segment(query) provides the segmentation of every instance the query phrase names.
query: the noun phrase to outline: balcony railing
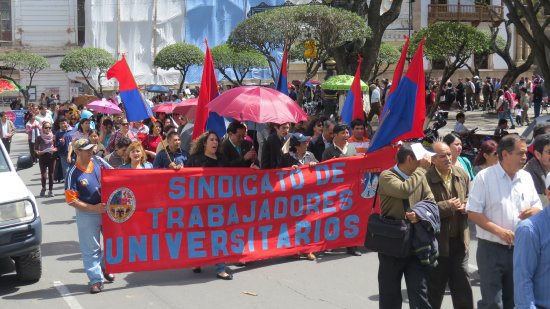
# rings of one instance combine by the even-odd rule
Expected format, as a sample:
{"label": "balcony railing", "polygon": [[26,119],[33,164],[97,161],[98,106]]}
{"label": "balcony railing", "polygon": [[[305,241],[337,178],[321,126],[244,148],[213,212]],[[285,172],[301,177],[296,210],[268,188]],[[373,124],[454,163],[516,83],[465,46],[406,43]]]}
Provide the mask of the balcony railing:
{"label": "balcony railing", "polygon": [[502,21],[504,17],[504,11],[503,6],[498,6],[492,5],[490,6],[480,5],[448,4],[428,4],[428,23],[431,24],[439,21],[450,22],[454,21],[459,22],[470,22],[474,23],[495,21],[496,22]]}

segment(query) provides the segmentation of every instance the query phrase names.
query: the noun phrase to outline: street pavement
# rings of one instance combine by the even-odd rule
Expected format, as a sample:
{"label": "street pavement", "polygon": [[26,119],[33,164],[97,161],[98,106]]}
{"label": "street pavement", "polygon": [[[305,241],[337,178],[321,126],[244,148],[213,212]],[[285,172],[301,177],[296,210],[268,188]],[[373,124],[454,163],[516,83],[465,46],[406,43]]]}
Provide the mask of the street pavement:
{"label": "street pavement", "polygon": [[[19,172],[29,189],[35,194],[43,224],[43,274],[39,283],[25,284],[17,282],[14,272],[0,276],[0,307],[13,309],[22,308],[90,308],[115,307],[120,309],[129,308],[341,308],[377,308],[379,296],[377,279],[378,265],[377,255],[362,248],[363,256],[356,257],[345,254],[345,250],[317,254],[317,261],[295,260],[285,257],[253,262],[244,267],[228,266],[234,276],[234,281],[215,279],[214,266],[205,266],[201,274],[195,274],[189,269],[182,269],[118,274],[114,283],[106,283],[104,292],[94,295],[89,294],[86,275],[83,269],[78,240],[74,209],[65,203],[62,183],[54,185],[54,198],[39,198],[40,182],[39,166],[35,166]],[[496,125],[496,116],[487,117],[480,112],[468,112],[466,125],[472,128],[477,126],[484,132],[490,133]],[[475,257],[477,244],[473,227],[469,261],[475,302],[480,299],[479,283]],[[19,133],[13,138],[11,160],[16,162],[17,156],[28,153],[26,134]],[[440,133],[453,130],[455,113],[450,111],[448,125]],[[448,290],[442,308],[453,308]],[[404,307],[408,307],[405,282],[402,286]],[[250,292],[258,296],[243,293]]]}

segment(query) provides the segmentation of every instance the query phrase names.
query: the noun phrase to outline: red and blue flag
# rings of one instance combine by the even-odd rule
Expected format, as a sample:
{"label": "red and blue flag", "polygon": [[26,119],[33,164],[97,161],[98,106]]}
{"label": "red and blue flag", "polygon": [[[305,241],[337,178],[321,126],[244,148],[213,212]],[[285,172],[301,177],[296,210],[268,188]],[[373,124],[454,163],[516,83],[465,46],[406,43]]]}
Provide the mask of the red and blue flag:
{"label": "red and blue flag", "polygon": [[289,95],[288,89],[287,70],[287,47],[285,42],[284,48],[283,46],[284,51],[282,60],[278,77],[277,82],[275,86],[275,89],[287,95]]}
{"label": "red and blue flag", "polygon": [[364,116],[362,96],[361,90],[360,67],[361,69],[362,58],[358,55],[359,57],[357,70],[354,79],[346,97],[342,110],[342,121],[348,125],[351,130],[351,122],[355,119],[360,119],[364,120]]}
{"label": "red and blue flag", "polygon": [[[366,153],[375,151],[389,144],[393,141],[415,138],[424,136],[423,130],[423,126],[425,118],[425,81],[423,63],[423,49],[424,39],[423,39],[414,56],[405,75],[400,81],[395,91],[389,94],[387,100],[380,118],[378,129]],[[407,53],[405,48],[402,53]]]}
{"label": "red and blue flag", "polygon": [[192,137],[193,140],[202,134],[205,130],[211,130],[217,133],[221,139],[226,133],[225,119],[215,112],[210,110],[205,106],[212,100],[219,95],[219,90],[214,68],[212,57],[207,41],[205,39],[206,47],[206,53],[198,100],[195,120]]}
{"label": "red and blue flag", "polygon": [[128,121],[133,122],[149,118],[154,118],[150,107],[143,97],[138,88],[134,78],[126,61],[124,55],[123,55],[121,60],[114,64],[107,72],[107,79],[115,78],[118,79],[120,95],[125,108]]}

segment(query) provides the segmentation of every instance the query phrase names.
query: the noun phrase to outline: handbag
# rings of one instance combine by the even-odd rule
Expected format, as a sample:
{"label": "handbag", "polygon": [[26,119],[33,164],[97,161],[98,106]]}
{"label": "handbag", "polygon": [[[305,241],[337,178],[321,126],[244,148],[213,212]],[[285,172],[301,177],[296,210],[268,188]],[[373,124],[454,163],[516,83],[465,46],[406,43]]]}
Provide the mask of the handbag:
{"label": "handbag", "polygon": [[[411,252],[412,240],[411,233],[412,235],[411,223],[407,220],[397,220],[385,217],[377,213],[372,213],[369,217],[366,236],[365,239],[365,247],[373,251],[394,257],[403,258],[410,256]],[[409,200],[403,200],[404,208],[406,210],[409,206]],[[374,202],[375,205],[378,192],[378,187],[377,189]]]}

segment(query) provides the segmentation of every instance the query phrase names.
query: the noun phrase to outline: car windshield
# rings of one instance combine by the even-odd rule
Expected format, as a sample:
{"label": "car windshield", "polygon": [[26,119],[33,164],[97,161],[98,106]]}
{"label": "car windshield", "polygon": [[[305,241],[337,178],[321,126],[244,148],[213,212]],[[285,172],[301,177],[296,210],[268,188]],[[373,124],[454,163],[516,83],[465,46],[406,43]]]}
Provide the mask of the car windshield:
{"label": "car windshield", "polygon": [[4,155],[4,153],[1,148],[0,151],[0,172],[5,172],[9,171],[9,166],[7,160],[9,160],[9,158],[6,158]]}

